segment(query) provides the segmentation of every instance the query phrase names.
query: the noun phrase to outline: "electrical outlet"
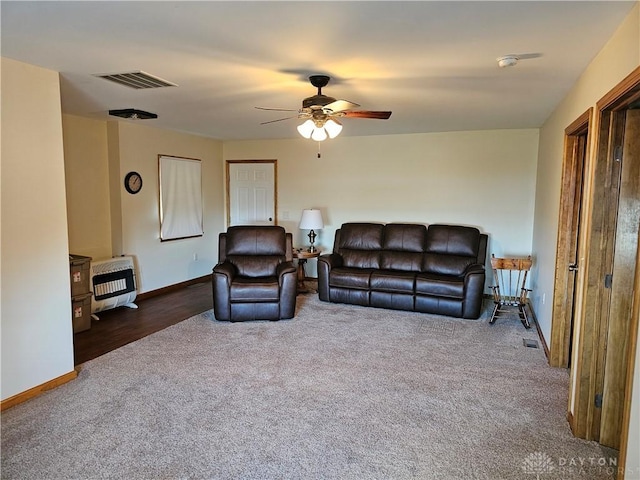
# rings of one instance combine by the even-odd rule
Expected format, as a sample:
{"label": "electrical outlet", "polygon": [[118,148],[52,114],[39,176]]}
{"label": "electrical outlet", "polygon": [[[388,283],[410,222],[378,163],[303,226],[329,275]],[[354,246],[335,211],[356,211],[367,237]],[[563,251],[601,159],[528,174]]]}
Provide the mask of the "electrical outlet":
{"label": "electrical outlet", "polygon": [[289,220],[290,215],[289,211],[284,211],[283,209],[282,214],[282,220]]}
{"label": "electrical outlet", "polygon": [[542,298],[542,304],[545,305],[546,297],[546,293],[543,293]]}
{"label": "electrical outlet", "polygon": [[195,253],[193,255],[193,260],[196,261],[198,260],[198,255],[199,254]]}

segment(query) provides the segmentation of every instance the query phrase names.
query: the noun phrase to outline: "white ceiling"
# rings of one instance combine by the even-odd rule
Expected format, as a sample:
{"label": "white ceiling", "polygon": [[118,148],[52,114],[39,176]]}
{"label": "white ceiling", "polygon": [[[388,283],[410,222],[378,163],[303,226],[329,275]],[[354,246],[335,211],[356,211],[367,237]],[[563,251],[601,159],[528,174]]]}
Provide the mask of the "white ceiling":
{"label": "white ceiling", "polygon": [[[108,109],[135,108],[159,114],[156,120],[137,120],[149,125],[224,139],[296,138],[297,118],[260,126],[262,122],[284,117],[288,113],[256,110],[254,106],[298,109],[303,98],[317,93],[306,78],[311,74],[329,74],[332,80],[322,93],[361,104],[363,110],[393,110],[390,120],[344,118],[342,135],[374,135],[465,130],[539,127],[549,115],[633,7],[636,1],[511,1],[273,2],[165,1],[113,2],[1,1],[1,55],[61,72],[62,103],[64,112],[108,120]],[[142,70],[180,86],[148,90],[133,90],[93,76],[99,74]],[[495,58],[509,53],[526,57],[513,68],[499,68]]]}

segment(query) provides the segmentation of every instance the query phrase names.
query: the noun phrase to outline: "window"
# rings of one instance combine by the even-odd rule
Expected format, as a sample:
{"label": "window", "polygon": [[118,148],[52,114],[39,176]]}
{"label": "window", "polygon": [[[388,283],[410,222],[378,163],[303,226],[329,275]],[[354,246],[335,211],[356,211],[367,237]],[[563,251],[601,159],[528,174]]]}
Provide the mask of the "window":
{"label": "window", "polygon": [[201,160],[170,156],[159,155],[160,210],[160,237],[162,241],[198,236],[203,236],[203,219],[201,173]]}

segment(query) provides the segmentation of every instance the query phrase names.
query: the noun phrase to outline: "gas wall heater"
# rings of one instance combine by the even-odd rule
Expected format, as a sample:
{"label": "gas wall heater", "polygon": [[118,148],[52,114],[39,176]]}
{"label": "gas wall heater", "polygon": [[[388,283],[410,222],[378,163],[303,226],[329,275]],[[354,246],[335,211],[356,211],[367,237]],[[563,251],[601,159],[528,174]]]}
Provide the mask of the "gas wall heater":
{"label": "gas wall heater", "polygon": [[136,297],[136,288],[134,262],[132,256],[123,256],[110,259],[91,262],[91,287],[93,292],[91,312],[94,319],[99,320],[96,313],[121,306],[132,308],[138,308],[134,301]]}

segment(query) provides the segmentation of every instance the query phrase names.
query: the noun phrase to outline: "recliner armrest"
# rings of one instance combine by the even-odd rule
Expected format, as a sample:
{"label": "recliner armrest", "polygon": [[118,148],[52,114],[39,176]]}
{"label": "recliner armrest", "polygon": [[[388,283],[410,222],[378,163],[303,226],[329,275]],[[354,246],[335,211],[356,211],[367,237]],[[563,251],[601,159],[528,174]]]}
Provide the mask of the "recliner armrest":
{"label": "recliner armrest", "polygon": [[229,283],[231,283],[231,281],[237,274],[237,270],[235,266],[229,262],[224,262],[216,265],[213,269],[213,274],[220,274],[224,275]]}
{"label": "recliner armrest", "polygon": [[281,263],[277,266],[276,274],[279,278],[288,273],[296,273],[296,268],[293,262],[294,261],[289,261]]}

